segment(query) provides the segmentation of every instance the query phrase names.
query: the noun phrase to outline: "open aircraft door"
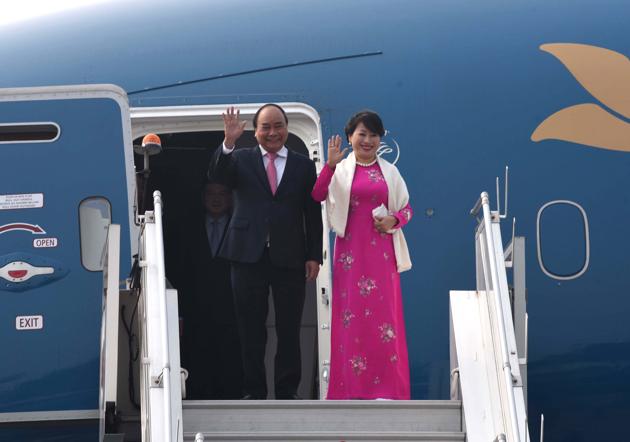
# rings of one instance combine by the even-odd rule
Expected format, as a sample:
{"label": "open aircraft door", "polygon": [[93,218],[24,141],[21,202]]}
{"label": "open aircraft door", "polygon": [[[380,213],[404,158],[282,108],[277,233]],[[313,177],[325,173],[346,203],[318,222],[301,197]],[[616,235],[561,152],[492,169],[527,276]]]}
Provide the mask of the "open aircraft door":
{"label": "open aircraft door", "polygon": [[120,225],[120,275],[128,275],[135,246],[130,239],[136,237],[133,208],[135,185],[128,104],[125,91],[113,85],[84,85],[38,88],[0,89],[0,336],[2,359],[0,366],[0,440],[40,441],[55,440],[97,440],[99,432],[99,365],[101,322],[103,299],[103,259],[108,227],[112,223]]}

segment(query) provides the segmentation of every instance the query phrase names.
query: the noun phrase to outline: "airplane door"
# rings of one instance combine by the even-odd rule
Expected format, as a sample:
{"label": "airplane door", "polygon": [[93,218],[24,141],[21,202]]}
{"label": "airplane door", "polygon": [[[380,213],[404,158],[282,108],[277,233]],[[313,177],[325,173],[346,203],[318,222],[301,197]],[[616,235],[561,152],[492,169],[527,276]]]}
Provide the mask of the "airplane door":
{"label": "airplane door", "polygon": [[[121,225],[121,275],[128,274],[131,262],[130,229],[134,229],[132,208],[135,186],[128,103],[124,90],[110,85],[77,86],[17,89],[0,89],[0,336],[2,359],[0,366],[0,423],[34,421],[96,419],[96,433],[85,434],[85,424],[76,440],[89,440],[98,436],[99,380],[99,356],[103,279],[101,263],[108,225],[113,222]],[[52,433],[43,430],[34,440],[48,440]],[[8,431],[19,431],[0,426],[0,439],[4,441]],[[12,440],[24,440],[28,438],[11,433]]]}

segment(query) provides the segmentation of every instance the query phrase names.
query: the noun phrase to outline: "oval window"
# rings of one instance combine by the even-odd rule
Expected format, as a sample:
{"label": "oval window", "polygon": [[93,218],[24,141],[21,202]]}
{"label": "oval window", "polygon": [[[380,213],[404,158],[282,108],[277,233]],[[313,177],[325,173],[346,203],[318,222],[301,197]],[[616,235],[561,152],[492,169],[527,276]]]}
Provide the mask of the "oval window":
{"label": "oval window", "polygon": [[585,210],[577,203],[567,200],[557,200],[546,203],[539,209],[536,224],[538,262],[541,269],[547,276],[559,280],[570,280],[580,277],[588,269],[590,254],[590,246],[588,220]]}
{"label": "oval window", "polygon": [[53,142],[60,136],[60,127],[55,123],[14,123],[12,124],[0,124],[0,143],[22,143],[45,142]]}
{"label": "oval window", "polygon": [[102,197],[92,197],[84,200],[80,203],[79,210],[81,257],[82,263],[85,268],[90,271],[102,271],[103,268],[104,250],[107,238],[108,228],[111,223],[111,206],[108,200]]}

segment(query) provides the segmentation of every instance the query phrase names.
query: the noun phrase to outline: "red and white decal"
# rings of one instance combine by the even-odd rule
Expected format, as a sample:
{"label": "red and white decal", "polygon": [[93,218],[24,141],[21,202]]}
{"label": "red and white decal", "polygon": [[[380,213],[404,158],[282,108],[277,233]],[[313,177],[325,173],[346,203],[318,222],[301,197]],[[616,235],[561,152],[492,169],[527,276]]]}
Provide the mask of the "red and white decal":
{"label": "red and white decal", "polygon": [[12,231],[27,231],[33,234],[46,234],[46,231],[38,225],[35,225],[27,223],[11,223],[0,226],[0,234],[6,233]]}
{"label": "red and white decal", "polygon": [[21,261],[15,261],[5,265],[4,267],[0,268],[0,277],[11,282],[24,282],[35,276],[40,275],[50,274],[54,273],[54,267],[35,267],[28,263]]}

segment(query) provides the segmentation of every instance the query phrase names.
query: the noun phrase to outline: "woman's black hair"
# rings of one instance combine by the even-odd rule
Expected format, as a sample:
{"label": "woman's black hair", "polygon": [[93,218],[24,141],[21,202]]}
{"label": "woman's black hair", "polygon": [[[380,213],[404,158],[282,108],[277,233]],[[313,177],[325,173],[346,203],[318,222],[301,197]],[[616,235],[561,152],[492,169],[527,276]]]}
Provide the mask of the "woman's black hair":
{"label": "woman's black hair", "polygon": [[385,133],[384,127],[381,119],[378,114],[370,110],[362,110],[351,117],[344,128],[347,140],[349,141],[349,138],[356,129],[361,122],[371,132],[379,134],[379,136],[383,137]]}

